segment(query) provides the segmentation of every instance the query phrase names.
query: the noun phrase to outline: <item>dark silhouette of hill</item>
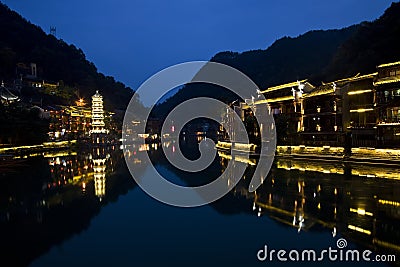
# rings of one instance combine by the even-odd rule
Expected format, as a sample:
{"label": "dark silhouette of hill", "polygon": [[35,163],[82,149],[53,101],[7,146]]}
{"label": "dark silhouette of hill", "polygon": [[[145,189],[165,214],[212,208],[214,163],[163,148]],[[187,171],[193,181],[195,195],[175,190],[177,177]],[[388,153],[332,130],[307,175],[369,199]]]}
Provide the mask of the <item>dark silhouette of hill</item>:
{"label": "dark silhouette of hill", "polygon": [[376,66],[385,63],[394,62],[400,60],[399,38],[400,34],[400,2],[395,2],[389,7],[380,18],[372,22],[364,22],[360,24],[354,34],[340,46],[322,77],[328,80],[333,80],[342,77],[350,76],[359,73],[371,73],[376,71]]}
{"label": "dark silhouette of hill", "polygon": [[[380,18],[372,22],[365,22],[338,30],[313,30],[294,38],[290,37],[284,37],[276,41],[267,49],[248,51],[241,53],[229,51],[221,52],[212,57],[210,61],[223,63],[236,68],[247,75],[262,89],[271,86],[302,79],[307,79],[315,85],[320,85],[322,81],[329,81],[354,75],[358,73],[368,73],[376,71],[376,65],[400,60],[400,51],[398,47],[398,36],[400,36],[400,3],[393,3]],[[198,96],[207,96],[217,98],[227,102],[234,101],[237,97],[231,94],[211,86],[187,85],[176,94],[155,108],[154,115],[162,117],[178,104],[188,99]]]}
{"label": "dark silhouette of hill", "polygon": [[107,109],[125,109],[133,94],[133,90],[122,83],[117,81],[112,77],[99,73],[95,65],[87,60],[82,50],[55,37],[53,35],[47,34],[39,27],[29,22],[21,16],[0,2],[0,79],[10,82],[16,78],[15,69],[18,62],[28,63],[33,62],[37,64],[39,72],[40,78],[50,81],[57,82],[62,81],[62,84],[78,89],[81,96],[87,99],[94,94],[96,90],[100,90],[103,95],[107,100],[105,103]]}
{"label": "dark silhouette of hill", "polygon": [[261,88],[292,81],[298,79],[313,77],[327,66],[341,45],[357,30],[358,26],[353,26],[339,30],[326,30],[310,31],[295,38],[288,37],[284,37],[278,40],[265,50],[254,50],[241,53],[233,52],[221,52],[215,55],[211,60],[212,61],[226,64],[236,68],[247,75]]}
{"label": "dark silhouette of hill", "polygon": [[[299,36],[295,38],[287,37],[282,38],[273,43],[270,47],[264,50],[254,50],[241,53],[228,51],[219,53],[212,57],[210,61],[221,63],[231,66],[239,70],[248,76],[261,88],[291,81],[298,79],[302,79],[317,76],[328,65],[339,48],[356,30],[359,26],[352,26],[341,30],[315,31],[311,31]],[[205,96],[216,98],[227,103],[238,99],[234,94],[215,86],[202,84],[191,84],[185,86],[172,97],[156,107],[154,112],[155,116],[162,117],[178,104],[188,99],[196,97]]]}

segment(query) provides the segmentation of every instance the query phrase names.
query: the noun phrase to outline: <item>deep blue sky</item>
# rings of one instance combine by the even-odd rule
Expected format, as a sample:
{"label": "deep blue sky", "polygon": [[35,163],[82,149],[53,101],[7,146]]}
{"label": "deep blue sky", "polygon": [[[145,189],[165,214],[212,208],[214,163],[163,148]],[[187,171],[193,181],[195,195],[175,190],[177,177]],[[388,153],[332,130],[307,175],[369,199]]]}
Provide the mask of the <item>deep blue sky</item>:
{"label": "deep blue sky", "polygon": [[105,74],[113,77],[136,89],[140,84],[158,71],[173,64],[194,60],[207,60],[220,51],[241,51],[266,48],[276,40],[284,36],[297,36],[310,30],[340,28],[364,21],[369,21],[378,18],[390,4],[391,0],[247,0],[240,1],[232,0],[101,0],[92,1],[82,0],[60,1],[56,0],[1,0],[12,9],[16,11],[33,23],[40,26],[47,32],[52,25],[57,27],[57,37],[74,44],[82,49],[90,60]]}

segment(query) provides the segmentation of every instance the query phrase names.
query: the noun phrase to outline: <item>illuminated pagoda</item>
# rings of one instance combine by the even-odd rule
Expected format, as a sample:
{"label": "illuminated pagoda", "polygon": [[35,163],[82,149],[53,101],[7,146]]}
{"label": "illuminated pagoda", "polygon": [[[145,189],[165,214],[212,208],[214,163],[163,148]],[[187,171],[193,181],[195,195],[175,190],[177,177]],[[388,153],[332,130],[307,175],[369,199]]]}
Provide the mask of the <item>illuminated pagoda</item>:
{"label": "illuminated pagoda", "polygon": [[103,101],[103,97],[98,93],[100,92],[96,91],[96,94],[92,96],[92,128],[91,133],[93,142],[96,143],[104,143],[105,139],[105,135],[108,134],[108,130],[105,129],[104,116]]}

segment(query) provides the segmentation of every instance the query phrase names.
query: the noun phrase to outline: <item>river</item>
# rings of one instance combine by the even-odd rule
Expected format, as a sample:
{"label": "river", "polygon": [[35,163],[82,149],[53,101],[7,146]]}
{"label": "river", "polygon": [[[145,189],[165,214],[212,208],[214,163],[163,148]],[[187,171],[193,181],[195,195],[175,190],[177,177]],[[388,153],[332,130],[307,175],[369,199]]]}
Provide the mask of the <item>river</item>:
{"label": "river", "polygon": [[[400,174],[397,166],[363,165],[344,165],[339,162],[285,158],[276,158],[272,169],[261,187],[254,194],[247,191],[249,181],[258,159],[249,160],[245,175],[231,192],[216,202],[198,208],[177,208],[159,202],[148,196],[132,179],[127,169],[122,151],[116,146],[105,148],[101,147],[74,152],[57,152],[0,163],[0,237],[2,266],[161,266],[308,266],[321,264],[317,262],[297,262],[288,257],[291,251],[315,250],[319,258],[321,250],[338,249],[338,239],[347,241],[345,249],[357,250],[361,253],[366,250],[374,251],[368,258],[373,259],[378,255],[400,257]],[[145,153],[149,153],[151,159],[157,170],[171,181],[183,185],[193,185],[202,184],[217,177],[225,170],[230,157],[221,151],[207,170],[190,176],[170,165],[157,144],[135,146],[125,155],[144,179],[150,179]],[[264,255],[266,246],[268,253],[272,250],[285,250],[287,262],[282,262],[275,254],[261,262],[257,255]],[[196,146],[186,142],[182,149],[190,157],[195,158],[199,155]],[[332,260],[325,254],[324,264],[331,266],[348,265],[338,259]],[[374,261],[369,266],[391,266],[397,263],[379,263]],[[178,148],[172,143],[164,144],[167,150],[174,151]],[[364,260],[350,264],[365,266]]]}

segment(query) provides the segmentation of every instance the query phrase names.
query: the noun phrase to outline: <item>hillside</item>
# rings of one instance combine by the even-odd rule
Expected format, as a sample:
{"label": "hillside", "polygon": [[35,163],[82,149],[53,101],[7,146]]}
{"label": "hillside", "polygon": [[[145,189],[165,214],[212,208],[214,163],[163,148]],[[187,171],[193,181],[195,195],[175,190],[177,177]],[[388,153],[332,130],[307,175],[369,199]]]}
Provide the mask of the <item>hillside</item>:
{"label": "hillside", "polygon": [[[324,81],[329,81],[354,75],[358,73],[368,73],[376,71],[376,65],[400,60],[400,52],[397,39],[400,34],[400,3],[393,3],[378,20],[367,22],[337,30],[318,30],[310,31],[297,37],[284,37],[276,41],[267,49],[261,50],[248,51],[241,53],[229,51],[221,52],[212,57],[210,61],[227,64],[238,69],[247,75],[261,88],[280,84],[301,79],[307,79],[317,86]],[[207,95],[228,102],[235,100],[235,96],[209,86],[190,85],[185,87],[175,95],[156,108],[154,114],[161,117],[178,104],[192,97]]]}
{"label": "hillside", "polygon": [[400,33],[400,2],[392,4],[384,13],[380,18],[372,22],[367,22],[361,23],[356,32],[339,48],[323,76],[327,80],[333,80],[342,77],[353,75],[357,73],[370,73],[376,71],[376,66],[385,63],[399,61],[400,59],[399,39]]}
{"label": "hillside", "polygon": [[[295,38],[287,37],[282,38],[273,43],[270,47],[264,50],[254,50],[241,53],[228,51],[219,53],[212,57],[210,61],[226,64],[238,69],[247,75],[261,88],[262,88],[299,79],[310,78],[322,73],[323,69],[328,66],[337,51],[342,44],[354,34],[359,26],[352,26],[341,30],[315,31],[311,31],[299,36]],[[176,94],[160,105],[157,106],[154,112],[155,116],[162,117],[178,104],[186,100],[194,97],[205,96],[216,98],[227,103],[236,100],[237,97],[225,90],[208,85],[191,84],[193,85],[187,85]]]}
{"label": "hillside", "polygon": [[240,53],[234,52],[221,52],[212,57],[211,61],[227,64],[240,70],[250,77],[260,88],[264,88],[273,85],[313,76],[320,72],[328,65],[340,46],[353,35],[359,26],[352,26],[339,30],[329,30],[325,31],[321,30],[308,32],[295,38],[288,37],[284,37],[278,40],[265,50],[257,50]]}
{"label": "hillside", "polygon": [[38,67],[38,75],[43,79],[48,81],[59,82],[67,87],[79,91],[79,96],[88,99],[96,90],[100,90],[107,100],[105,104],[107,109],[125,109],[133,93],[132,89],[119,82],[115,81],[113,77],[107,76],[98,72],[95,65],[87,60],[83,51],[72,44],[68,44],[62,40],[56,38],[52,35],[47,34],[39,27],[32,24],[0,2],[0,80],[11,83],[16,78],[15,71],[17,63],[36,63]]}

